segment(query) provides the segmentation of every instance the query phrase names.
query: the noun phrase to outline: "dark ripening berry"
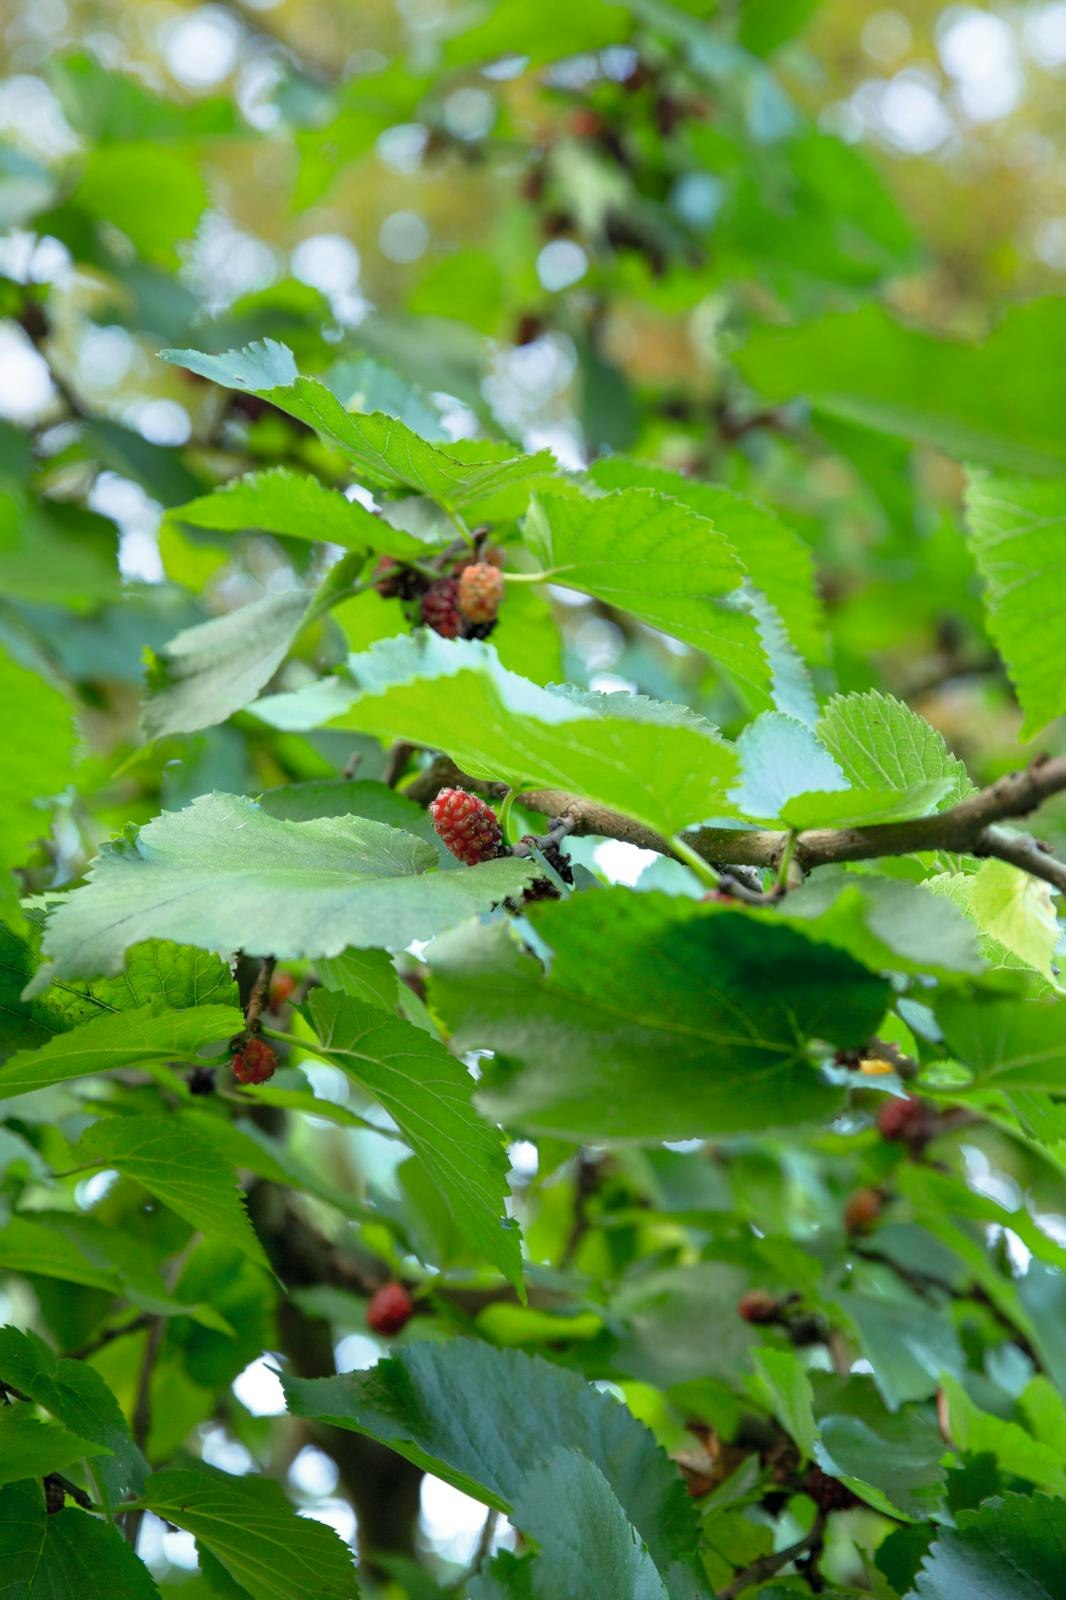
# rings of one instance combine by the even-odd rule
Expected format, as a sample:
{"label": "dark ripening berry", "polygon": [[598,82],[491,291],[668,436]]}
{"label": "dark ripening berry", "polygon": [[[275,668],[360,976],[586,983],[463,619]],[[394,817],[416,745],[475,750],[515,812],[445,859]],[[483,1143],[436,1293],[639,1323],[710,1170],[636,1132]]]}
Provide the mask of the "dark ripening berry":
{"label": "dark ripening berry", "polygon": [[923,1140],[929,1131],[928,1118],[928,1106],[916,1096],[909,1095],[904,1098],[892,1098],[883,1102],[877,1113],[876,1120],[877,1126],[885,1140],[910,1142]]}
{"label": "dark ripening berry", "polygon": [[[520,841],[524,844],[536,844],[544,858],[566,884],[571,885],[575,882],[572,865],[568,856],[558,843],[550,841],[545,844],[538,844],[535,836],[527,835]],[[523,902],[533,903],[548,899],[560,899],[560,892],[553,882],[545,876],[534,880],[523,892]]]}
{"label": "dark ripening berry", "polygon": [[421,622],[444,638],[453,639],[459,637],[463,630],[463,619],[459,609],[459,579],[455,577],[445,577],[437,580],[430,584],[421,601]]}
{"label": "dark ripening berry", "polygon": [[843,1214],[844,1225],[849,1233],[859,1233],[867,1231],[876,1223],[883,1206],[882,1195],[874,1188],[862,1188],[854,1193],[847,1202]]}
{"label": "dark ripening berry", "polygon": [[756,1289],[744,1294],[738,1303],[737,1310],[740,1316],[746,1321],[753,1324],[766,1324],[778,1320],[780,1305],[778,1299],[768,1291]]}
{"label": "dark ripening berry", "polygon": [[450,852],[461,861],[470,866],[492,859],[500,853],[503,842],[502,834],[495,812],[480,798],[461,789],[443,788],[428,808],[436,831]]}
{"label": "dark ripening berry", "polygon": [[533,312],[526,312],[521,315],[516,325],[512,338],[515,346],[526,346],[536,341],[545,332],[545,325],[542,318]]}
{"label": "dark ripening berry", "polygon": [[495,622],[504,594],[504,577],[496,566],[485,562],[479,562],[465,567],[459,577],[458,599],[459,607],[465,618],[476,623]]}
{"label": "dark ripening berry", "polygon": [[827,1474],[818,1465],[812,1464],[807,1470],[803,1480],[803,1488],[824,1513],[848,1509],[860,1503],[850,1489],[843,1483]]}
{"label": "dark ripening berry", "polygon": [[390,1337],[400,1332],[414,1313],[414,1303],[408,1291],[401,1283],[393,1281],[385,1284],[372,1295],[368,1305],[366,1319],[368,1327],[377,1334]]}
{"label": "dark ripening berry", "polygon": [[234,1077],[242,1084],[260,1084],[270,1079],[275,1073],[277,1066],[276,1052],[268,1042],[254,1033],[234,1043],[231,1064]]}

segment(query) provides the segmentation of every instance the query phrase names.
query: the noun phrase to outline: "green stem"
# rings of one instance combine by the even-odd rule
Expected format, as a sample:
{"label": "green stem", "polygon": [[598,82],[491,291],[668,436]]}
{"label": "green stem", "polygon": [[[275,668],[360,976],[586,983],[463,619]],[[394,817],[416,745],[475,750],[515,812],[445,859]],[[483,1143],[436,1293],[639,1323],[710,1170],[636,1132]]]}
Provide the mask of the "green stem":
{"label": "green stem", "polygon": [[261,1035],[276,1041],[299,1049],[303,1052],[329,1054],[326,1050],[314,1040],[305,1039],[288,1032],[263,1025],[259,1030]]}
{"label": "green stem", "polygon": [[677,857],[690,867],[700,881],[709,888],[718,887],[719,876],[712,866],[689,845],[680,834],[676,834],[671,837],[670,843]]}
{"label": "green stem", "polygon": [[502,575],[506,584],[518,583],[543,584],[551,581],[561,569],[546,569],[536,572],[504,572]]}
{"label": "green stem", "polygon": [[512,833],[511,826],[512,809],[519,788],[510,788],[505,796],[499,809],[498,818],[500,828],[506,844],[512,844],[518,842]]}
{"label": "green stem", "polygon": [[776,878],[777,886],[782,890],[787,890],[789,875],[795,851],[798,834],[798,830],[790,830],[778,867]]}

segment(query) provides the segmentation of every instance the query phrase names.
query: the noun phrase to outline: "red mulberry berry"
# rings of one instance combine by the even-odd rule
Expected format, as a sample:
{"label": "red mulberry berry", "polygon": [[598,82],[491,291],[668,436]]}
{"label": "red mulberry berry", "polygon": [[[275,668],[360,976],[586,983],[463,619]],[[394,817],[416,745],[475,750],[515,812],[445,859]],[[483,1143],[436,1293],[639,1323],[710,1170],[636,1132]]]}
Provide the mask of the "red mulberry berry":
{"label": "red mulberry berry", "polygon": [[233,1042],[231,1064],[235,1079],[242,1084],[259,1084],[271,1079],[277,1067],[277,1056],[272,1046],[255,1033]]}
{"label": "red mulberry berry", "polygon": [[772,1323],[778,1319],[780,1307],[778,1299],[767,1291],[756,1288],[744,1294],[738,1303],[737,1310],[740,1316],[749,1323],[758,1324]]}
{"label": "red mulberry berry", "polygon": [[459,606],[459,579],[455,577],[445,577],[437,580],[430,584],[421,601],[421,622],[444,638],[453,639],[459,637],[463,630],[463,621]]}
{"label": "red mulberry berry", "polygon": [[291,998],[296,989],[296,980],[292,974],[284,970],[278,970],[272,976],[269,989],[269,1009],[276,1013],[281,1011]]}
{"label": "red mulberry berry", "polygon": [[492,622],[496,619],[504,592],[504,579],[497,566],[481,562],[466,567],[459,577],[458,598],[459,607],[466,619],[476,623]]}
{"label": "red mulberry berry", "polygon": [[876,1114],[877,1127],[886,1140],[912,1143],[925,1141],[931,1131],[929,1125],[928,1108],[923,1100],[910,1095],[904,1098],[893,1098],[885,1100]]}
{"label": "red mulberry berry", "polygon": [[500,852],[503,841],[500,827],[493,809],[476,796],[460,789],[444,788],[428,808],[436,831],[450,852],[465,864],[472,866],[496,857]]}
{"label": "red mulberry berry", "polygon": [[414,1303],[408,1291],[401,1283],[392,1281],[379,1288],[372,1296],[368,1305],[366,1319],[368,1327],[375,1333],[390,1337],[400,1332],[414,1314]]}

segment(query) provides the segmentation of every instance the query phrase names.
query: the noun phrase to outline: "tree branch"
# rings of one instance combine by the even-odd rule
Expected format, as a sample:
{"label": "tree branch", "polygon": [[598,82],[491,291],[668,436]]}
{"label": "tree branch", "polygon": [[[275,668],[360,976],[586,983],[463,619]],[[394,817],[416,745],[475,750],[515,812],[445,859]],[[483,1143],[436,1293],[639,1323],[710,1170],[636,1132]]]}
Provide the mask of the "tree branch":
{"label": "tree branch", "polygon": [[[794,862],[805,872],[824,865],[939,850],[1006,860],[1066,893],[1066,866],[1035,839],[1010,833],[995,825],[1003,820],[1030,815],[1048,798],[1066,790],[1066,756],[1038,759],[1022,771],[1007,774],[943,812],[903,822],[834,829],[810,829],[795,836]],[[675,853],[667,839],[629,817],[561,790],[543,789],[520,793],[521,804],[547,815],[570,817],[575,835],[597,835],[617,839],[670,856]],[[699,828],[682,836],[707,861],[777,869],[792,837],[787,830]]]}
{"label": "tree branch", "polygon": [[757,1559],[734,1575],[732,1581],[719,1591],[716,1600],[734,1600],[745,1590],[764,1579],[772,1577],[784,1567],[809,1550],[816,1551],[821,1547],[828,1515],[819,1509],[809,1532],[793,1544],[777,1552],[771,1552]]}

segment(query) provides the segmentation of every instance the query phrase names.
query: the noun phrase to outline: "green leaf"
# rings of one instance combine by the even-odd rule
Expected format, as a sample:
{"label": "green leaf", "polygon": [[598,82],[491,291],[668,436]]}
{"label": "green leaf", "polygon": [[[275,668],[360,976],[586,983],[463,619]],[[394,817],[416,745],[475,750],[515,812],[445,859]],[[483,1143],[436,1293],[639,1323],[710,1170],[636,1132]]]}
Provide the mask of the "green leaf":
{"label": "green leaf", "polygon": [[173,508],[171,515],[175,520],[206,528],[229,531],[256,530],[317,542],[329,542],[353,551],[372,549],[398,557],[420,553],[425,549],[419,540],[392,526],[360,504],[312,476],[283,467],[274,467],[233,479],[214,492]]}
{"label": "green leaf", "polygon": [[41,1485],[25,1480],[0,1490],[0,1593],[4,1600],[115,1600],[159,1600],[159,1591],[150,1573],[115,1527],[70,1505],[50,1516],[46,1513]]}
{"label": "green leaf", "polygon": [[1003,471],[1040,474],[1057,471],[1066,459],[1066,447],[1054,421],[1066,408],[1066,374],[1051,352],[1061,350],[1066,336],[1066,311],[1060,299],[1052,297],[1010,307],[982,344],[940,339],[902,324],[876,305],[792,327],[759,330],[734,357],[742,373],[771,401],[787,401],[804,394],[817,410],[938,448],[965,461],[975,460]]}
{"label": "green leaf", "polygon": [[890,1410],[895,1411],[906,1402],[926,1399],[936,1392],[942,1373],[961,1373],[965,1364],[955,1328],[945,1315],[943,1303],[932,1306],[901,1290],[895,1299],[855,1293],[841,1294],[836,1302],[853,1323],[865,1358],[871,1364],[873,1380]]}
{"label": "green leaf", "polygon": [[982,944],[997,964],[1020,964],[1033,969],[1054,984],[1053,959],[1061,934],[1049,885],[1001,860],[984,860],[976,873],[943,875],[931,881],[929,887],[951,899],[980,930]]}
{"label": "green leaf", "polygon": [[518,1228],[504,1214],[508,1164],[501,1135],[478,1115],[473,1106],[474,1083],[466,1069],[433,1037],[383,1010],[329,990],[318,989],[312,991],[307,1008],[324,1054],[340,1065],[388,1111],[405,1139],[427,1168],[451,1217],[477,1254],[494,1263],[517,1288],[522,1281]]}
{"label": "green leaf", "polygon": [[179,633],[149,663],[141,726],[142,738],[149,740],[213,726],[250,703],[273,676],[286,655],[308,611],[311,596],[305,589],[294,589],[256,601]]}
{"label": "green leaf", "polygon": [[1042,1494],[1031,1496],[1008,1493],[975,1510],[961,1510],[956,1528],[942,1528],[925,1558],[912,1596],[919,1600],[1056,1600],[1066,1563],[1066,1533],[1061,1502]]}
{"label": "green leaf", "polygon": [[245,1480],[200,1467],[167,1469],[153,1474],[146,1485],[143,1502],[157,1515],[190,1532],[254,1600],[324,1600],[353,1600],[359,1593],[350,1552],[334,1532],[318,1521],[296,1515],[284,1500],[279,1489],[266,1479]]}
{"label": "green leaf", "polygon": [[56,1356],[37,1335],[8,1326],[0,1327],[0,1380],[27,1395],[79,1438],[90,1440],[110,1454],[93,1462],[93,1471],[111,1504],[133,1489],[137,1493],[143,1484],[146,1470],[141,1453],[133,1442],[128,1425],[116,1399],[101,1376],[86,1363]]}
{"label": "green leaf", "polygon": [[974,928],[955,906],[929,894],[929,885],[884,877],[871,872],[851,873],[841,867],[828,867],[813,875],[774,912],[774,918],[786,921],[811,938],[833,944],[874,970],[932,974],[948,981],[960,974],[976,975],[985,969]]}
{"label": "green leaf", "polygon": [[115,1167],[208,1237],[228,1241],[257,1263],[266,1267],[266,1258],[250,1224],[232,1172],[220,1164],[214,1148],[189,1128],[169,1117],[142,1115],[101,1119],[87,1129],[76,1147],[76,1155],[98,1166]]}
{"label": "green leaf", "polygon": [[793,717],[777,712],[765,712],[744,728],[735,745],[741,762],[742,781],[731,793],[731,798],[746,819],[773,821],[779,819],[786,804],[800,796],[848,789],[848,782],[840,768],[812,730]]}
{"label": "green leaf", "polygon": [[948,1048],[975,1073],[972,1088],[1014,1091],[1026,1090],[1061,1094],[1066,1077],[1066,1001],[1024,1002],[980,996],[967,1000],[944,993],[936,999],[935,1010]]}
{"label": "green leaf", "polygon": [[1066,710],[1066,651],[1049,596],[1060,592],[1066,579],[1066,480],[1033,480],[995,477],[985,473],[973,473],[968,483],[967,502],[970,545],[983,583],[989,630],[1004,661],[1025,715],[1020,737],[1026,741]]}
{"label": "green leaf", "polygon": [[162,351],[162,357],[225,386],[256,394],[316,430],[322,439],[346,455],[366,483],[375,486],[412,489],[446,507],[460,511],[475,503],[482,514],[496,496],[551,473],[555,466],[549,451],[516,456],[506,446],[487,441],[470,442],[450,453],[427,442],[402,422],[384,413],[359,414],[348,411],[330,390],[316,380],[300,376],[290,350],[270,339],[219,356],[190,351]]}
{"label": "green leaf", "polygon": [[0,649],[0,702],[4,707],[4,749],[0,772],[0,910],[17,908],[17,891],[8,869],[22,863],[30,843],[49,832],[48,815],[37,803],[64,791],[70,779],[75,740],[73,712],[65,696],[37,673],[27,669]]}
{"label": "green leaf", "polygon": [[578,1581],[583,1600],[668,1600],[667,1591],[645,1543],[640,1538],[600,1469],[577,1449],[559,1447],[528,1473],[519,1486],[511,1512],[511,1521],[538,1544],[540,1552],[533,1574],[534,1595],[549,1600],[572,1591]]}
{"label": "green leaf", "polygon": [[994,1456],[1003,1471],[1061,1495],[1066,1495],[1066,1462],[1058,1450],[1037,1440],[1018,1423],[988,1413],[975,1404],[959,1381],[945,1373],[942,1386],[947,1401],[949,1433],[957,1449],[972,1454],[987,1452]]}
{"label": "green leaf", "polygon": [[294,822],[275,818],[244,797],[211,793],[178,813],[165,813],[128,840],[104,848],[87,884],[73,891],[51,915],[43,947],[54,963],[48,976],[118,971],[128,945],[150,937],[170,937],[211,950],[235,950],[284,958],[338,954],[349,945],[403,949],[414,939],[426,939],[516,893],[536,874],[534,865],[504,858],[458,872],[429,873],[438,860],[434,846],[384,824],[350,817]]}
{"label": "green leaf", "polygon": [[813,1411],[813,1392],[809,1376],[793,1351],[765,1347],[753,1351],[753,1363],[767,1393],[774,1415],[799,1449],[803,1457],[809,1459],[814,1453],[817,1434]]}
{"label": "green leaf", "polygon": [[745,572],[735,550],[712,522],[674,499],[645,488],[630,488],[588,500],[568,494],[541,493],[535,499],[525,525],[525,539],[552,580],[591,595],[703,651],[739,679],[766,693],[770,683],[769,667],[756,624],[741,593]]}
{"label": "green leaf", "polygon": [[803,540],[769,508],[725,485],[707,483],[664,468],[613,456],[594,463],[588,476],[601,488],[610,489],[641,486],[670,496],[715,525],[736,552],[752,582],[774,608],[798,653],[807,660],[818,662],[826,660],[826,621],[818,591],[812,554]]}
{"label": "green leaf", "polygon": [[829,793],[805,793],[787,801],[781,809],[781,820],[790,828],[797,831],[823,827],[833,828],[856,827],[907,820],[927,815],[936,810],[951,792],[950,779],[931,779],[900,791],[888,789],[849,790]]}
{"label": "green leaf", "polygon": [[[0,1098],[8,1099],[52,1085],[122,1067],[127,1068],[171,1061],[190,1063],[203,1046],[233,1036],[243,1025],[243,1015],[236,1007],[208,1005],[180,1011],[163,1010],[157,1001],[131,1011],[100,1014],[89,1021],[55,1037],[38,1049],[20,1051],[0,1067]],[[96,966],[94,951],[87,952],[87,961]]]}
{"label": "green leaf", "polygon": [[832,697],[816,727],[819,739],[854,787],[904,791],[941,780],[949,782],[941,795],[937,809],[953,804],[974,789],[964,764],[950,753],[941,734],[914,711],[889,695],[871,691]]}
{"label": "green leaf", "polygon": [[818,1381],[816,1406],[818,1439],[813,1450],[816,1461],[830,1475],[844,1479],[855,1492],[885,1514],[923,1521],[939,1511],[945,1496],[944,1445],[933,1408],[908,1406],[894,1413],[886,1411],[870,1381],[864,1378],[825,1378]]}
{"label": "green leaf", "polygon": [[474,21],[465,13],[461,14],[463,25],[448,43],[446,56],[449,66],[486,63],[499,56],[523,55],[540,64],[588,50],[597,50],[627,38],[632,22],[625,7],[608,3],[577,12],[563,0],[493,0],[488,4],[483,3]]}
{"label": "green leaf", "polygon": [[104,1446],[81,1439],[59,1424],[42,1422],[35,1417],[28,1406],[11,1403],[0,1408],[0,1485],[5,1485],[29,1478],[42,1478],[49,1473],[61,1472],[81,1459],[109,1453]]}
{"label": "green leaf", "polygon": [[539,907],[534,926],[553,954],[549,972],[511,942],[506,929],[473,928],[433,946],[433,998],[459,1049],[492,1048],[505,1059],[485,1078],[480,1103],[511,1125],[574,1137],[650,1140],[694,1137],[752,1128],[784,1127],[833,1115],[841,1093],[824,1082],[806,1058],[811,1037],[851,1046],[869,1036],[883,1015],[887,985],[842,952],[809,941],[791,929],[657,894],[616,889]]}
{"label": "green leaf", "polygon": [[649,1432],[618,1401],[586,1384],[578,1375],[519,1352],[461,1339],[442,1344],[423,1342],[405,1346],[371,1370],[315,1380],[281,1376],[291,1413],[366,1434],[487,1504],[508,1513],[520,1494],[529,1466],[560,1447],[580,1451],[600,1469],[627,1516],[660,1565],[688,1554],[695,1544],[695,1516],[679,1476]]}
{"label": "green leaf", "polygon": [[148,941],[129,950],[123,971],[116,977],[76,983],[52,983],[30,1000],[20,998],[38,972],[43,915],[35,909],[28,914],[26,938],[0,924],[0,1054],[6,1055],[19,1046],[31,1048],[46,1043],[54,1036],[105,1013],[126,1011],[157,1001],[171,1010],[213,1005],[238,1006],[238,989],[225,962],[211,953],[165,941]]}
{"label": "green leaf", "polygon": [[193,236],[209,198],[193,150],[143,141],[94,146],[87,154],[76,194],[78,205],[125,233],[140,254],[166,266],[178,264],[177,244]]}
{"label": "green leaf", "polygon": [[694,822],[733,812],[725,792],[736,778],[736,754],[706,722],[681,708],[625,695],[583,695],[542,688],[504,669],[490,646],[473,641],[447,641],[425,632],[414,638],[384,640],[349,662],[354,684],[340,680],[259,701],[253,710],[265,721],[285,729],[307,728],[324,722],[443,749],[468,773],[520,786],[558,787],[604,803],[669,835]]}

